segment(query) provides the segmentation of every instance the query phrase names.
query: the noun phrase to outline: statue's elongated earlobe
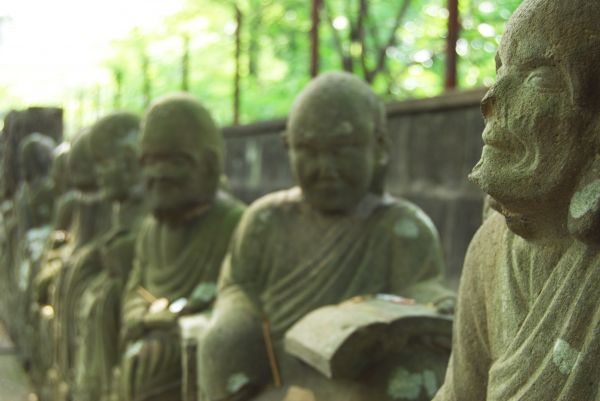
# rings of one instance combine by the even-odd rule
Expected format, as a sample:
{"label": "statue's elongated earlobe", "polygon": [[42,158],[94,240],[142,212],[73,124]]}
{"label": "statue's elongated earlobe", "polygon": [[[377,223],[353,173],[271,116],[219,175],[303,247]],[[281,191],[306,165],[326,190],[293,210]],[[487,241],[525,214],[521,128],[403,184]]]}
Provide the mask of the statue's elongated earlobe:
{"label": "statue's elongated earlobe", "polygon": [[588,244],[600,246],[600,155],[597,155],[589,165],[579,182],[570,201],[568,219],[568,230],[577,239]]}

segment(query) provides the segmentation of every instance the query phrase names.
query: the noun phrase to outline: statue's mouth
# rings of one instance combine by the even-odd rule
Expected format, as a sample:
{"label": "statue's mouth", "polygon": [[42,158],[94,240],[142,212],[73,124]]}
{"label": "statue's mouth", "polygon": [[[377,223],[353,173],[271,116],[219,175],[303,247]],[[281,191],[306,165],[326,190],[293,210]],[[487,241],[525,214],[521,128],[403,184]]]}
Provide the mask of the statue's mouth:
{"label": "statue's mouth", "polygon": [[517,148],[515,141],[511,138],[514,137],[508,130],[495,126],[487,125],[482,135],[483,142],[485,146],[491,147],[501,151],[510,152],[514,152]]}

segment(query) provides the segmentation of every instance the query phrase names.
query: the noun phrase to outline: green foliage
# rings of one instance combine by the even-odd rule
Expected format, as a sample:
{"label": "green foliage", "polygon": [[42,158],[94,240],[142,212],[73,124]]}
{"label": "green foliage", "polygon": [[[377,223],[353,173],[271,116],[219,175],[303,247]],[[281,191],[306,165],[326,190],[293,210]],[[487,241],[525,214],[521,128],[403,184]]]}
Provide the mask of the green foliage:
{"label": "green foliage", "polygon": [[[309,80],[311,15],[310,2],[305,0],[187,0],[184,8],[178,13],[165,19],[161,28],[153,31],[134,30],[126,37],[114,43],[112,56],[106,60],[106,68],[114,79],[110,89],[112,96],[105,96],[103,109],[119,108],[139,112],[143,111],[149,99],[171,92],[181,90],[184,71],[184,54],[188,51],[189,69],[187,78],[189,89],[211,109],[221,124],[229,124],[233,119],[235,60],[236,6],[241,13],[240,100],[240,121],[244,123],[286,115],[295,96]],[[360,0],[325,0],[320,29],[320,71],[348,69],[370,81],[376,91],[388,100],[438,95],[443,89],[447,22],[446,0],[368,0],[368,14],[360,21]],[[459,54],[459,84],[462,89],[492,84],[494,77],[494,56],[505,22],[521,0],[461,0],[462,36],[457,47]],[[408,1],[405,12],[396,24],[398,13],[404,1]],[[384,55],[382,68],[377,68],[380,54]]]}

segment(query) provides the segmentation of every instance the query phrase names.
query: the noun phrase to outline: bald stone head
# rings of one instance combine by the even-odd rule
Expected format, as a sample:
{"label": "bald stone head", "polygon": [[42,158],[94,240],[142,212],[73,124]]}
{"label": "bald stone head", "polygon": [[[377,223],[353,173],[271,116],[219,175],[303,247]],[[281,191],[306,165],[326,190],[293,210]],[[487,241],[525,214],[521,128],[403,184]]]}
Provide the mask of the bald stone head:
{"label": "bald stone head", "polygon": [[78,190],[88,192],[92,192],[98,189],[96,172],[89,141],[89,129],[84,129],[76,136],[72,142],[68,158],[69,178],[71,185]]}
{"label": "bald stone head", "polygon": [[497,80],[481,103],[486,125],[483,135],[484,146],[481,159],[472,172],[471,179],[479,185],[508,211],[525,214],[545,209],[564,210],[570,201],[576,185],[600,150],[600,2],[584,0],[525,0],[509,21],[497,55]]}
{"label": "bald stone head", "polygon": [[71,146],[68,142],[63,142],[54,149],[53,154],[53,161],[50,173],[53,182],[55,195],[59,196],[66,192],[70,186],[68,174],[68,159]]}
{"label": "bald stone head", "polygon": [[325,213],[347,213],[352,211],[369,192],[380,192],[388,159],[388,142],[385,111],[383,104],[364,81],[348,73],[336,72],[321,75],[310,83],[295,100],[288,122],[286,136],[292,169],[302,191],[304,199],[314,208]]}
{"label": "bald stone head", "polygon": [[148,110],[142,122],[142,130],[140,144],[142,167],[150,207],[159,218],[198,207],[199,205],[211,203],[217,190],[223,162],[223,137],[209,111],[191,95],[181,93],[166,96],[155,101]]}
{"label": "bald stone head", "polygon": [[37,178],[43,177],[48,175],[53,161],[53,151],[55,144],[52,139],[44,135],[37,133],[33,133],[24,138],[20,145],[20,160],[25,181],[31,182]]}
{"label": "bald stone head", "polygon": [[99,184],[106,198],[115,201],[123,201],[130,197],[131,193],[136,190],[141,182],[141,175],[139,165],[138,139],[140,127],[140,118],[134,114],[125,112],[117,112],[99,119],[90,129],[90,142],[92,154],[97,167]]}

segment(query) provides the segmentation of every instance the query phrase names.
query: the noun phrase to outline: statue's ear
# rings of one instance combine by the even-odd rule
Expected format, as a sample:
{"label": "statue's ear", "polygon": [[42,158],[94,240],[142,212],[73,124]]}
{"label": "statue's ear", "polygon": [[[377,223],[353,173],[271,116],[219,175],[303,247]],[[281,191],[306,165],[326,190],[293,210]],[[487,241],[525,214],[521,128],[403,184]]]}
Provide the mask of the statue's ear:
{"label": "statue's ear", "polygon": [[568,230],[574,237],[581,241],[591,245],[600,246],[600,155],[597,154],[593,160],[587,167],[584,174],[580,178],[570,202],[568,217]]}

